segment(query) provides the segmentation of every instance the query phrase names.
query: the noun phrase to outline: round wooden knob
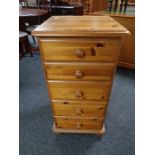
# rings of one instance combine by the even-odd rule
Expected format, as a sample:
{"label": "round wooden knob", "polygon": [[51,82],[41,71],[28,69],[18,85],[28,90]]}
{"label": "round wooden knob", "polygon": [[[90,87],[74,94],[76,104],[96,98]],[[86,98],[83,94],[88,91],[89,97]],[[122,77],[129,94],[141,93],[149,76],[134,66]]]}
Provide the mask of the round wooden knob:
{"label": "round wooden knob", "polygon": [[79,49],[77,49],[75,53],[76,57],[80,58],[84,58],[85,56],[85,52],[83,50]]}
{"label": "round wooden knob", "polygon": [[77,115],[81,115],[83,112],[83,110],[79,108],[78,108],[76,112]]}
{"label": "round wooden knob", "polygon": [[78,78],[82,78],[83,77],[83,73],[81,71],[77,70],[75,73],[75,77]]}
{"label": "round wooden knob", "polygon": [[78,90],[78,92],[77,90],[75,95],[77,96],[75,97],[81,97],[85,94],[83,92]]}
{"label": "round wooden knob", "polygon": [[82,128],[82,124],[81,123],[77,123],[77,126],[76,124],[77,129],[81,129]]}

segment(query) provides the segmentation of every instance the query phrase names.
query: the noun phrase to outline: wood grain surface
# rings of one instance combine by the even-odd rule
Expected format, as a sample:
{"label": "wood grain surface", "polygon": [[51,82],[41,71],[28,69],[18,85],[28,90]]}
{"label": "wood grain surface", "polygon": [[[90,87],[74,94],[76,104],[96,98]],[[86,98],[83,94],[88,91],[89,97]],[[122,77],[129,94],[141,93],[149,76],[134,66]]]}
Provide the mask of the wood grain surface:
{"label": "wood grain surface", "polygon": [[103,118],[87,118],[75,117],[77,118],[73,117],[55,117],[55,123],[57,128],[68,129],[73,129],[84,130],[82,129],[89,130],[97,130],[102,129],[103,123]]}
{"label": "wood grain surface", "polygon": [[84,63],[66,62],[49,62],[45,63],[46,72],[47,76],[47,79],[56,80],[112,80],[113,70],[114,72],[115,63],[90,63],[82,62]]}
{"label": "wood grain surface", "polygon": [[106,108],[107,102],[103,102],[89,101],[85,101],[65,100],[52,100],[51,106],[55,116],[66,116],[89,117],[104,117],[105,110]]}
{"label": "wood grain surface", "polygon": [[[68,40],[70,39],[62,40],[64,39],[58,40],[57,38],[49,40],[50,39],[42,39],[40,40],[41,50],[42,48],[43,57],[45,61],[89,61],[93,62],[97,61],[106,62],[115,62],[116,60],[116,56],[120,42],[120,39],[116,38],[112,39],[111,38],[107,39],[106,38],[102,39],[103,38],[97,39],[85,39],[85,40],[80,38],[72,39]],[[84,56],[82,57],[78,57],[77,50],[81,50],[83,52]]]}
{"label": "wood grain surface", "polygon": [[55,81],[49,80],[48,83],[49,91],[51,99],[55,99],[60,100],[68,99],[85,100],[95,100],[104,101],[108,101],[110,89],[111,87],[111,82],[109,81],[105,82],[93,81]]}
{"label": "wood grain surface", "polygon": [[80,36],[84,37],[88,37],[92,36],[96,37],[110,36],[125,36],[130,34],[130,32],[125,28],[117,22],[112,18],[108,16],[53,16],[50,18],[34,30],[32,33],[35,36],[40,36],[38,37],[44,36],[57,37],[55,36],[64,37],[68,37],[68,36],[72,37],[76,37]]}

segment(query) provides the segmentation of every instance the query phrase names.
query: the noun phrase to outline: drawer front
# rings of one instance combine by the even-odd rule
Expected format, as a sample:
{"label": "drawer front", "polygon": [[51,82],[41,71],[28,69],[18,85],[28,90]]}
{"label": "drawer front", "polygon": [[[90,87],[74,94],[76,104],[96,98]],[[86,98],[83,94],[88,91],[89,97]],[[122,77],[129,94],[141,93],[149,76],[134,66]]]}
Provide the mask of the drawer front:
{"label": "drawer front", "polygon": [[115,62],[116,60],[117,53],[118,49],[118,42],[107,41],[103,42],[95,43],[84,43],[85,42],[83,39],[83,43],[59,43],[55,43],[51,41],[47,41],[41,40],[40,43],[42,54],[45,61],[85,61],[89,61],[96,62],[94,61],[107,62]]}
{"label": "drawer front", "polygon": [[53,62],[55,63],[45,63],[46,72],[47,76],[47,79],[56,80],[112,80],[113,73],[115,65],[115,63],[83,63],[85,62],[79,63],[78,62],[76,63],[70,62],[66,63],[58,62],[60,63]]}
{"label": "drawer front", "polygon": [[106,107],[107,103],[107,102],[84,101],[67,101],[63,100],[65,101],[59,100],[53,100],[51,105],[55,116],[75,116],[79,117],[77,116],[84,117],[82,116],[87,117],[104,117]]}
{"label": "drawer front", "polygon": [[97,100],[108,101],[111,86],[111,82],[109,81],[104,82],[94,81],[48,81],[49,94],[50,94],[51,99],[57,100],[62,99],[66,100],[70,99],[83,100]]}
{"label": "drawer front", "polygon": [[62,129],[74,129],[81,130],[85,129],[92,130],[97,130],[102,128],[103,123],[103,119],[101,118],[77,118],[65,117],[63,118],[55,118],[55,123],[57,128]]}

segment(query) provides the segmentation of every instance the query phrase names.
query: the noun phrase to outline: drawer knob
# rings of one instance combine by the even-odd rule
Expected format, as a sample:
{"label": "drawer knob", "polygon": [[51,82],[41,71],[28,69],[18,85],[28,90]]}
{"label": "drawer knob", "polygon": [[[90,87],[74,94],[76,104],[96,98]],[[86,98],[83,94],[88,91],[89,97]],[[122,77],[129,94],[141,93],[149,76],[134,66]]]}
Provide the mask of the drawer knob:
{"label": "drawer knob", "polygon": [[78,92],[77,90],[75,95],[77,96],[75,97],[81,97],[85,94],[83,92],[78,90]]}
{"label": "drawer knob", "polygon": [[77,49],[75,53],[76,57],[80,58],[84,58],[85,56],[85,52],[83,50],[79,49]]}
{"label": "drawer knob", "polygon": [[82,128],[82,124],[81,123],[77,123],[77,126],[76,124],[77,129],[81,129]]}
{"label": "drawer knob", "polygon": [[75,73],[75,77],[78,78],[82,78],[83,77],[83,73],[81,71],[77,70]]}
{"label": "drawer knob", "polygon": [[76,112],[77,115],[81,115],[83,112],[83,110],[79,108],[78,108]]}

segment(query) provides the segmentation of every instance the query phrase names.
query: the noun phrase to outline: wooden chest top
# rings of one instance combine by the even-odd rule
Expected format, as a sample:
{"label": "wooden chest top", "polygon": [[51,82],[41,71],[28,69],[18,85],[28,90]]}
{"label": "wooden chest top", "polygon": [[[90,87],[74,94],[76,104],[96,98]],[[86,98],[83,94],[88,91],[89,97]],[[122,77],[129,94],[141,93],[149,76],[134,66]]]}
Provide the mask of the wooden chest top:
{"label": "wooden chest top", "polygon": [[75,37],[82,36],[80,37],[96,36],[100,37],[107,36],[120,36],[129,35],[130,33],[127,29],[122,26],[112,18],[108,16],[53,16],[46,21],[34,30],[32,33],[35,36],[46,37],[44,36],[53,37]]}

